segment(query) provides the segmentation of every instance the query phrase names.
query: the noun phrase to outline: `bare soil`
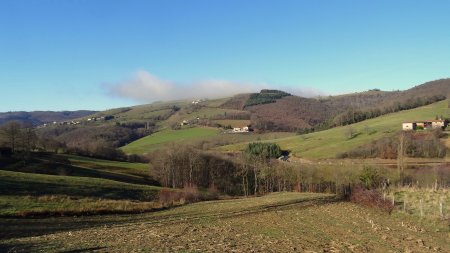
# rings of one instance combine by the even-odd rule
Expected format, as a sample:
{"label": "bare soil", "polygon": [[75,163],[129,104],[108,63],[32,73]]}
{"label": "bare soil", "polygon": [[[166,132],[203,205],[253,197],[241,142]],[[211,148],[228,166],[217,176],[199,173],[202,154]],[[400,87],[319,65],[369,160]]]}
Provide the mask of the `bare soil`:
{"label": "bare soil", "polygon": [[18,236],[1,241],[0,251],[13,252],[450,252],[450,236],[448,224],[423,222],[406,215],[398,214],[391,215],[374,210],[367,209],[351,203],[336,201],[333,196],[321,194],[316,196],[298,194],[299,198],[295,199],[295,195],[278,194],[269,198],[264,197],[239,200],[213,201],[193,204],[170,210],[141,215],[117,216],[106,216],[104,224],[98,223],[94,226],[89,226],[24,237]]}

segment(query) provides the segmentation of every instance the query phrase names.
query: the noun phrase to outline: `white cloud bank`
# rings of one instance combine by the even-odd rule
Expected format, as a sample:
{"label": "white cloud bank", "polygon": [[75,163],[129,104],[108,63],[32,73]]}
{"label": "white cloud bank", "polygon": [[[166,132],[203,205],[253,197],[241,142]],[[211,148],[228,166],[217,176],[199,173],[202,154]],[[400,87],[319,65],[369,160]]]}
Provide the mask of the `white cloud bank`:
{"label": "white cloud bank", "polygon": [[[220,98],[230,96],[241,93],[246,93],[257,92],[262,89],[275,88],[265,84],[259,84],[236,82],[224,80],[206,80],[184,84],[160,79],[148,72],[142,70],[136,72],[131,79],[113,84],[107,84],[105,86],[109,94],[120,97],[136,100],[142,102],[148,102],[183,99],[198,98]],[[300,96],[309,97],[325,94],[317,89],[305,88],[296,89],[291,88],[277,88]]]}

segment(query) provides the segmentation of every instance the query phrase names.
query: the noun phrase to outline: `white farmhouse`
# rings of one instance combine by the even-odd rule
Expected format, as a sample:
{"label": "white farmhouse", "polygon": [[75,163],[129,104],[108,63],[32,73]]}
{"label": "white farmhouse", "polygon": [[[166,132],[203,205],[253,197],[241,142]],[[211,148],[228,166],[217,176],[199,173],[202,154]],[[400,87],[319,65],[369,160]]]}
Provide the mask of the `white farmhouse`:
{"label": "white farmhouse", "polygon": [[250,128],[247,126],[241,128],[237,127],[239,128],[233,128],[232,132],[235,133],[246,133],[250,131]]}
{"label": "white farmhouse", "polygon": [[402,129],[405,131],[414,130],[413,125],[413,123],[403,123],[402,125]]}

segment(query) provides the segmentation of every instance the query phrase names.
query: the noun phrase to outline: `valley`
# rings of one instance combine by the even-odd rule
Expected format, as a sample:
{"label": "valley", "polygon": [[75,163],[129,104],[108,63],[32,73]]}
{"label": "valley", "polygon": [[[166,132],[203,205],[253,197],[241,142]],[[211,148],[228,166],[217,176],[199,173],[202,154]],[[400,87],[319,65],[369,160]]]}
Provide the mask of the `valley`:
{"label": "valley", "polygon": [[[402,122],[438,119],[449,120],[449,101],[434,95],[447,92],[447,79],[421,85],[406,91],[384,92],[376,90],[327,98],[304,98],[274,90],[263,90],[259,93],[239,95],[229,98],[170,101],[102,111],[80,117],[63,119],[78,124],[62,123],[32,126],[12,120],[0,127],[4,137],[16,129],[20,140],[11,145],[11,139],[3,138],[0,164],[0,251],[15,252],[299,252],[444,252],[450,251],[449,198],[450,174],[448,144],[450,140],[448,130],[433,129],[402,132]],[[411,96],[424,92],[419,103],[412,103]],[[400,152],[399,145],[404,145],[405,151]]]}

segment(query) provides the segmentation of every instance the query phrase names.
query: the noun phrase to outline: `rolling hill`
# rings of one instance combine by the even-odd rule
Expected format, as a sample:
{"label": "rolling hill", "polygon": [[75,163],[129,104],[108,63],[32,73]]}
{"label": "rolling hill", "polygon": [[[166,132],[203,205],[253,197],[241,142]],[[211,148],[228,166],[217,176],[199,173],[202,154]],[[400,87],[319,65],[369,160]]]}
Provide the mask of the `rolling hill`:
{"label": "rolling hill", "polygon": [[167,129],[145,137],[135,141],[121,148],[125,153],[132,154],[142,154],[150,152],[162,147],[168,145],[172,143],[178,143],[182,142],[187,141],[191,142],[196,140],[208,138],[209,137],[218,135],[220,133],[217,128],[199,127],[193,128],[187,128],[179,130],[175,130]]}
{"label": "rolling hill", "polygon": [[23,111],[13,112],[0,112],[0,125],[1,125],[9,121],[15,120],[21,122],[30,123],[34,125],[39,125],[50,122],[54,122],[67,121],[87,116],[96,113],[96,111],[84,110],[78,111],[63,111],[59,112],[49,111],[39,111],[27,112]]}
{"label": "rolling hill", "polygon": [[[225,145],[226,141],[218,139],[217,135],[225,126],[240,127],[250,124],[257,133],[266,132],[297,132],[302,133],[327,129],[381,116],[429,104],[445,99],[450,92],[450,79],[442,79],[419,85],[404,91],[382,91],[375,89],[369,91],[335,96],[312,98],[307,98],[296,96],[278,90],[263,90],[259,93],[237,95],[230,98],[193,100],[168,101],[136,106],[112,109],[92,114],[92,111],[66,113],[66,118],[80,116],[76,119],[82,124],[63,126],[49,126],[38,130],[39,135],[44,139],[54,139],[71,150],[82,151],[83,155],[92,155],[95,151],[105,147],[120,148],[127,153],[136,153],[140,154],[151,151],[170,143],[208,140],[212,138]],[[182,121],[187,121],[193,129],[173,130],[179,128]],[[446,115],[445,109],[431,114],[431,119],[437,114]],[[360,134],[353,142],[362,141],[364,134]],[[296,152],[295,144],[285,145]],[[382,130],[377,129],[377,133],[370,136],[377,138]],[[304,149],[299,143],[301,150],[311,150],[310,146]],[[301,138],[309,138],[316,135],[306,135]],[[87,120],[104,117],[102,120]],[[310,157],[323,157],[320,155],[313,155]],[[32,117],[25,113],[23,117]],[[234,140],[228,144],[237,142]],[[258,138],[247,138],[251,140]]]}
{"label": "rolling hill", "polygon": [[[327,128],[351,123],[358,118],[370,118],[397,111],[413,108],[442,100],[449,96],[450,92],[450,79],[443,79],[425,83],[404,91],[382,91],[375,89],[364,92],[334,96],[315,98],[306,98],[295,96],[285,96],[270,103],[258,104],[250,106],[244,106],[243,108],[251,113],[252,117],[252,125],[258,128],[263,128],[267,130],[295,131],[305,129]],[[231,99],[229,103],[224,105],[233,105],[237,104],[236,100],[240,99],[242,100],[246,98],[239,95],[239,97]]]}
{"label": "rolling hill", "polygon": [[[349,126],[343,126],[317,132],[272,140],[269,141],[279,144],[283,149],[290,150],[294,156],[302,158],[313,159],[335,158],[338,153],[342,152],[349,151],[359,146],[392,134],[401,130],[401,123],[405,121],[428,119],[434,119],[436,115],[445,115],[450,118],[450,111],[448,107],[448,101],[442,101],[433,104],[409,110],[402,111],[385,115],[353,124]],[[245,143],[240,143],[222,147],[221,150],[226,151],[236,151],[244,149]],[[357,131],[356,137],[348,139],[345,133],[350,126]]]}
{"label": "rolling hill", "polygon": [[130,213],[147,211],[162,208],[157,201],[161,189],[171,190],[159,187],[160,183],[152,178],[149,164],[112,161],[79,156],[42,153],[34,153],[26,161],[16,158],[0,158],[0,216],[9,217],[82,215],[106,213]]}

